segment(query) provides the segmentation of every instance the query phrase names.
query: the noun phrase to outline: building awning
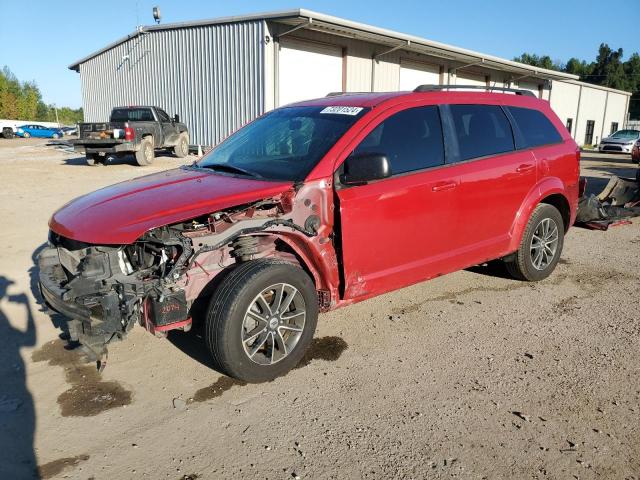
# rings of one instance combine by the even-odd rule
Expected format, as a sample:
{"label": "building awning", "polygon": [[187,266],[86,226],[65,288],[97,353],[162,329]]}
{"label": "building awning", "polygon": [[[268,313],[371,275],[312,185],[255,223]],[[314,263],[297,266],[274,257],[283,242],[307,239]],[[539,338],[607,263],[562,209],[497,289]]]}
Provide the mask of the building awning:
{"label": "building awning", "polygon": [[403,50],[422,54],[457,62],[464,66],[477,66],[505,72],[510,72],[519,77],[529,77],[547,79],[578,80],[578,76],[562,72],[540,68],[426,39],[332,16],[304,9],[289,10],[196,21],[146,26],[75,62],[68,67],[78,72],[81,64],[139,35],[156,31],[189,28],[210,25],[260,20],[271,21],[303,29],[307,29],[364,41],[388,47],[388,50]]}

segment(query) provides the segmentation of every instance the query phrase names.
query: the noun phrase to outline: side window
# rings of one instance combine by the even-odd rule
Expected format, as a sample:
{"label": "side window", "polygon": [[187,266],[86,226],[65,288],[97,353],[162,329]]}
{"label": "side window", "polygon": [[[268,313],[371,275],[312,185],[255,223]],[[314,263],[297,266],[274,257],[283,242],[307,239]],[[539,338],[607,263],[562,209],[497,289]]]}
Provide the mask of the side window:
{"label": "side window", "polygon": [[508,107],[520,130],[528,147],[532,147],[544,145],[562,142],[562,137],[548,118],[542,112],[532,109],[516,107]]}
{"label": "side window", "polygon": [[167,113],[160,109],[156,109],[160,122],[166,123],[171,121]]}
{"label": "side window", "polygon": [[460,161],[507,152],[514,150],[514,141],[511,126],[505,114],[499,106],[491,105],[449,105],[458,146],[458,156],[449,161]]}
{"label": "side window", "polygon": [[368,153],[378,153],[386,155],[391,165],[391,171],[393,175],[404,173],[444,164],[444,151],[442,131],[438,109],[435,105],[408,109],[400,112],[388,118],[365,137],[355,150],[353,154]]}

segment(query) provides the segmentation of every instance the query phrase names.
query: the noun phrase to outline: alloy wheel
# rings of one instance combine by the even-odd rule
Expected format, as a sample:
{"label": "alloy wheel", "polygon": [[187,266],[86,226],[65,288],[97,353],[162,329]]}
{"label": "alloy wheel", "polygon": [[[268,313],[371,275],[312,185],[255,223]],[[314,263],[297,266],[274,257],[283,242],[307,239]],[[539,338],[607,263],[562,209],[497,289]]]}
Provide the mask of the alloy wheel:
{"label": "alloy wheel", "polygon": [[258,294],[251,302],[245,314],[242,326],[241,339],[245,353],[252,362],[262,365],[271,365],[280,361],[288,356],[297,345],[304,330],[306,315],[306,307],[304,299],[300,291],[288,283],[279,283],[268,287]]}
{"label": "alloy wheel", "polygon": [[545,270],[553,261],[557,252],[559,238],[558,231],[558,227],[554,220],[550,218],[544,218],[538,223],[531,240],[530,251],[532,264],[535,269],[540,270]]}

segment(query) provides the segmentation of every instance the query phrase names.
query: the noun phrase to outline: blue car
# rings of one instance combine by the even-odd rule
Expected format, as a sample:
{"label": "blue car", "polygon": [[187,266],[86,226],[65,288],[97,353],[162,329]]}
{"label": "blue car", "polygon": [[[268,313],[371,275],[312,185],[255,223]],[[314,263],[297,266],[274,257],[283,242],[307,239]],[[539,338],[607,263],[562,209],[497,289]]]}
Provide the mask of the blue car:
{"label": "blue car", "polygon": [[45,127],[41,125],[33,124],[29,124],[17,128],[16,135],[25,138],[33,137],[46,138],[53,138],[55,139],[63,137],[63,131],[58,128],[53,128]]}

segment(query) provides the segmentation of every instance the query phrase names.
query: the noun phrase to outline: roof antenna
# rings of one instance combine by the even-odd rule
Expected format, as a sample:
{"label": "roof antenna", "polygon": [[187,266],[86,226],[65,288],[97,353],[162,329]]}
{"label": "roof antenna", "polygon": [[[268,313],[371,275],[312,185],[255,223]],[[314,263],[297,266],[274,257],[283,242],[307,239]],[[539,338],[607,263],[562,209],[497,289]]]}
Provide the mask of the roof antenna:
{"label": "roof antenna", "polygon": [[154,6],[152,12],[153,10],[153,17],[156,22],[156,24],[160,24],[161,20],[161,14],[160,9],[158,6]]}

